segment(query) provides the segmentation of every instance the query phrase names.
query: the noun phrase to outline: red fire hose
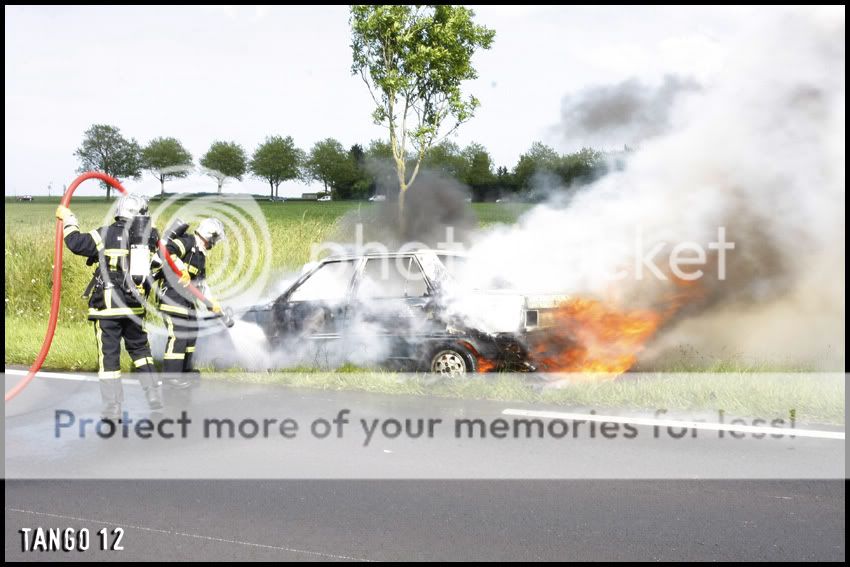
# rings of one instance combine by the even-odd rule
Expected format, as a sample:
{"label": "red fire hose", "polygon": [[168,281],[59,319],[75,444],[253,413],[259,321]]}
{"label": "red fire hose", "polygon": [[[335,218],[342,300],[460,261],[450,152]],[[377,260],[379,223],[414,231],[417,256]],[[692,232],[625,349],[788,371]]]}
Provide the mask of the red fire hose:
{"label": "red fire hose", "polygon": [[[40,351],[25,377],[5,394],[6,403],[19,394],[30,382],[41,367],[49,352],[57,322],[61,297],[62,271],[62,262],[64,245],[63,230],[63,221],[58,218],[56,222],[52,284],[52,295],[48,326]],[[61,205],[65,207],[69,206],[73,193],[82,182],[89,179],[97,179],[107,183],[125,195],[127,191],[115,178],[100,172],[85,172],[76,178],[67,189],[61,200]],[[178,277],[183,275],[167,251],[163,242],[159,240],[157,245],[161,253]],[[195,286],[189,283],[188,290],[207,305],[211,304]]]}

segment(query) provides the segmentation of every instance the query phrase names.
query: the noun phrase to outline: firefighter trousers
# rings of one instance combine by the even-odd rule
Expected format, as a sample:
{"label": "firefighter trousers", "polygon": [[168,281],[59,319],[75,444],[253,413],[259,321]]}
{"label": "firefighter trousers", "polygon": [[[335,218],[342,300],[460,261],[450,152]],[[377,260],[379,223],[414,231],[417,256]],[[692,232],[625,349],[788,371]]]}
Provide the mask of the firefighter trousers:
{"label": "firefighter trousers", "polygon": [[168,336],[164,358],[164,372],[168,374],[195,372],[193,360],[198,333],[198,323],[196,319],[190,318],[174,317],[164,312],[160,312],[166,325]]}
{"label": "firefighter trousers", "polygon": [[120,379],[121,375],[120,366],[120,351],[122,339],[136,369],[145,372],[154,372],[153,360],[146,332],[141,321],[136,318],[122,317],[120,318],[111,318],[97,319],[93,320],[98,352],[98,374],[100,379]]}

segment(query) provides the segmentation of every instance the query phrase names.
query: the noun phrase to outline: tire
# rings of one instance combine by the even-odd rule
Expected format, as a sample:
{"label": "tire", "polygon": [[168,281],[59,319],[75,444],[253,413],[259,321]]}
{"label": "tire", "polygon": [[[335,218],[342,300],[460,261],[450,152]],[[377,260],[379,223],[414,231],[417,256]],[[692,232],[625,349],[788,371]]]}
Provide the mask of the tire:
{"label": "tire", "polygon": [[449,377],[458,377],[477,372],[477,367],[474,357],[464,348],[454,345],[444,345],[434,349],[431,354],[428,360],[428,367],[430,372]]}

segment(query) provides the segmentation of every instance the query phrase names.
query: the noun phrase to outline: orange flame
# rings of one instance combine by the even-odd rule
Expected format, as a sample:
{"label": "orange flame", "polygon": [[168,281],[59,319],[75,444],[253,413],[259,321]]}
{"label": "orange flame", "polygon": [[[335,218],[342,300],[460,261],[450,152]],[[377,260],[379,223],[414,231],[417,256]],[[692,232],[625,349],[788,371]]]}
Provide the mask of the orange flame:
{"label": "orange flame", "polygon": [[486,373],[491,371],[496,367],[496,363],[486,358],[479,354],[476,354],[477,364],[477,371],[481,373]]}
{"label": "orange flame", "polygon": [[532,346],[531,353],[541,370],[553,372],[572,372],[608,374],[612,378],[629,370],[637,361],[639,355],[661,326],[684,306],[702,297],[702,290],[697,283],[674,278],[674,290],[666,297],[663,307],[658,310],[647,309],[623,310],[612,304],[593,299],[579,298],[562,303],[554,313],[555,324]]}
{"label": "orange flame", "polygon": [[570,300],[560,305],[554,314],[555,324],[532,349],[533,356],[543,370],[561,372],[622,373],[632,367],[647,341],[654,335],[663,320],[662,314],[649,310],[621,311],[598,300],[578,298]]}

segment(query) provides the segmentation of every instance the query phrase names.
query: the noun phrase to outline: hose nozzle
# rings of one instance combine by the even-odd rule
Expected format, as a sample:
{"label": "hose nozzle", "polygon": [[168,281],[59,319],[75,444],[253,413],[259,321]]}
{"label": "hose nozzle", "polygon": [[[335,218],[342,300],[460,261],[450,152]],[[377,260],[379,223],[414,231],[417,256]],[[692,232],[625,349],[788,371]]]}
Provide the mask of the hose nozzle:
{"label": "hose nozzle", "polygon": [[233,310],[229,307],[224,307],[221,312],[220,317],[222,322],[227,328],[231,328],[234,326],[235,322],[233,315]]}

